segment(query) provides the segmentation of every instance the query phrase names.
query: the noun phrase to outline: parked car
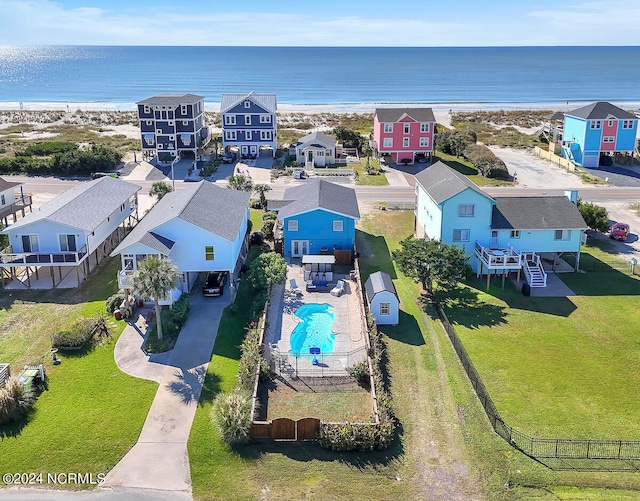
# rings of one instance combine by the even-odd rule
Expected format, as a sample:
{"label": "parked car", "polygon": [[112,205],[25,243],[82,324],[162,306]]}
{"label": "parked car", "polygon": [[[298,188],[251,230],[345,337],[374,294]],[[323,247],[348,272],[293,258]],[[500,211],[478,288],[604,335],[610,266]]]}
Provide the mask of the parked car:
{"label": "parked car", "polygon": [[609,238],[621,241],[626,241],[629,233],[630,229],[629,225],[624,223],[616,223],[610,227],[610,231]]}
{"label": "parked car", "polygon": [[226,278],[226,272],[208,272],[206,278],[205,283],[202,289],[203,296],[210,297],[220,296],[223,295],[223,291]]}
{"label": "parked car", "polygon": [[226,152],[222,158],[222,162],[225,163],[232,163],[235,159],[235,154],[232,152]]}

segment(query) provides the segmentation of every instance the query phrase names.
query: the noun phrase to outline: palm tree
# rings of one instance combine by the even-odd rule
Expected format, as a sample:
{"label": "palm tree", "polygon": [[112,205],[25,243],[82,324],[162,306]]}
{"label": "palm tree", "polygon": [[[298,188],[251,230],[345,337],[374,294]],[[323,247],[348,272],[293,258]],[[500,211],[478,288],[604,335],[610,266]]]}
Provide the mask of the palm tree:
{"label": "palm tree", "polygon": [[227,178],[228,183],[227,187],[234,190],[241,191],[246,191],[251,192],[253,189],[253,185],[252,181],[250,177],[240,173],[238,173]]}
{"label": "palm tree", "polygon": [[162,338],[161,308],[158,301],[169,293],[176,286],[178,272],[176,267],[169,259],[156,256],[151,256],[142,263],[132,277],[133,289],[139,294],[145,298],[153,298],[156,319],[158,340]]}
{"label": "palm tree", "polygon": [[267,202],[265,193],[269,191],[271,191],[271,187],[269,185],[265,184],[256,184],[253,188],[258,194],[259,196],[261,205],[263,210],[267,210]]}

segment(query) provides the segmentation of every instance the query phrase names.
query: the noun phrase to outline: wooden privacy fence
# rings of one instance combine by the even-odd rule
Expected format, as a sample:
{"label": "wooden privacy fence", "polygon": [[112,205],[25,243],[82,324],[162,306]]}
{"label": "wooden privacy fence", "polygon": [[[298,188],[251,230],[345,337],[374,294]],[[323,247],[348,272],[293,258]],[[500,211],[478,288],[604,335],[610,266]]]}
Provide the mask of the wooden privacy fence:
{"label": "wooden privacy fence", "polygon": [[289,418],[278,418],[268,421],[254,421],[251,426],[250,433],[250,437],[256,439],[286,440],[291,441],[306,441],[315,440],[320,427],[320,420],[316,418],[303,418],[298,420],[294,420]]}

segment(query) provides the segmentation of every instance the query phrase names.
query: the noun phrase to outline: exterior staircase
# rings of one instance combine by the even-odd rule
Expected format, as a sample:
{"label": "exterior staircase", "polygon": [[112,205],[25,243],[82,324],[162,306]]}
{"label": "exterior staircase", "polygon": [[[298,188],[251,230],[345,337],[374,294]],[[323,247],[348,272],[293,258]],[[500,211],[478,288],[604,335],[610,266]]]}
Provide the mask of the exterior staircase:
{"label": "exterior staircase", "polygon": [[524,253],[524,261],[523,268],[526,280],[531,287],[546,287],[547,283],[547,274],[544,269],[539,255],[534,252]]}

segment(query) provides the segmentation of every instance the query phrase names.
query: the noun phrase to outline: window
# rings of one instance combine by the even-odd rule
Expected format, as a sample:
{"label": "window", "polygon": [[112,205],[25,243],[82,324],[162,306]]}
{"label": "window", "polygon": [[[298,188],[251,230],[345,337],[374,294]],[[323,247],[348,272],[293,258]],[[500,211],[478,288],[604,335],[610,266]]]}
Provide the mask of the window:
{"label": "window", "polygon": [[614,143],[615,141],[615,137],[613,136],[604,136],[603,139],[603,143]]}
{"label": "window", "polygon": [[602,123],[600,120],[594,120],[590,122],[590,128],[593,129],[601,129]]}
{"label": "window", "polygon": [[633,127],[633,120],[623,120],[622,124],[622,128],[625,129],[632,129]]}
{"label": "window", "polygon": [[555,233],[555,240],[569,240],[570,236],[570,230],[556,230]]}
{"label": "window", "polygon": [[260,123],[263,124],[267,123],[265,124],[271,123],[271,115],[260,115]]}
{"label": "window", "polygon": [[187,120],[183,120],[182,123],[183,126],[187,126],[189,125],[189,121]]}
{"label": "window", "polygon": [[145,105],[144,108],[144,113],[146,114],[150,113],[150,107]]}
{"label": "window", "polygon": [[22,246],[23,252],[35,252],[35,253],[39,252],[38,235],[21,235]]}
{"label": "window", "polygon": [[191,143],[191,135],[187,134],[182,134],[181,137],[182,143],[185,145],[190,145]]}
{"label": "window", "polygon": [[61,252],[75,252],[77,251],[75,235],[59,235],[59,239],[60,249]]}
{"label": "window", "polygon": [[389,315],[390,313],[390,303],[380,303],[380,310],[379,308],[380,315]]}
{"label": "window", "polygon": [[251,106],[251,102],[249,100],[245,100],[244,103],[244,108],[250,108]]}
{"label": "window", "polygon": [[151,120],[147,120],[146,123],[146,125],[152,125],[153,123],[153,121]]}
{"label": "window", "polygon": [[409,134],[410,132],[410,125],[409,123],[405,123],[403,129],[403,133],[405,134]]}
{"label": "window", "polygon": [[394,147],[393,146],[393,138],[384,138],[383,143],[383,147],[388,148]]}
{"label": "window", "polygon": [[1,205],[5,205],[6,203],[5,195],[3,194],[1,195],[0,196],[0,203]]}
{"label": "window", "polygon": [[475,214],[475,205],[473,204],[459,204],[458,207],[458,216],[461,217],[473,217]]}
{"label": "window", "polygon": [[430,129],[430,123],[421,123],[420,126],[420,132],[423,133],[428,133]]}
{"label": "window", "polygon": [[613,126],[613,120],[608,120],[608,126],[611,127]]}
{"label": "window", "polygon": [[214,246],[205,246],[205,260],[210,261],[216,260],[215,259]]}
{"label": "window", "polygon": [[174,117],[174,111],[170,111],[166,112],[168,113],[168,119],[173,119]]}
{"label": "window", "polygon": [[167,112],[165,111],[161,111],[161,118],[164,120],[168,119],[167,118]]}
{"label": "window", "polygon": [[341,220],[334,220],[333,223],[333,231],[335,232],[339,232],[343,231],[343,221]]}
{"label": "window", "polygon": [[298,231],[298,221],[296,220],[290,220],[289,219],[287,229],[288,227],[288,231]]}
{"label": "window", "polygon": [[520,230],[511,230],[510,234],[510,238],[520,238]]}
{"label": "window", "polygon": [[225,115],[224,120],[225,125],[236,125],[236,116],[234,115]]}
{"label": "window", "polygon": [[226,131],[225,134],[225,139],[228,140],[235,140],[237,139],[236,135],[236,131]]}
{"label": "window", "polygon": [[134,261],[133,257],[135,257],[131,254],[123,254],[123,270],[133,271],[134,267]]}
{"label": "window", "polygon": [[163,149],[163,145],[162,143],[158,143],[157,148],[158,149]]}
{"label": "window", "polygon": [[170,137],[169,135],[169,140],[171,141],[175,141],[175,137],[176,136],[172,135]]}
{"label": "window", "polygon": [[393,131],[393,124],[391,123],[385,123],[384,126],[384,132],[387,133],[392,133]]}
{"label": "window", "polygon": [[420,147],[429,147],[429,138],[427,137],[421,137],[419,143]]}
{"label": "window", "polygon": [[174,121],[170,121],[169,120],[168,125],[173,127],[174,125]]}
{"label": "window", "polygon": [[410,138],[406,137],[404,138],[403,139],[403,147],[409,147],[410,143]]}
{"label": "window", "polygon": [[180,113],[183,115],[186,115],[187,113],[187,106],[185,105],[181,105],[180,109]]}
{"label": "window", "polygon": [[162,129],[156,129],[156,133],[158,134],[162,134],[163,133]]}
{"label": "window", "polygon": [[271,131],[260,131],[260,139],[263,140],[271,140]]}
{"label": "window", "polygon": [[469,233],[470,233],[468,229],[454,229],[453,232],[453,241],[456,242],[465,242],[469,241]]}
{"label": "window", "polygon": [[120,209],[121,213],[123,210],[124,212],[125,206],[124,202],[123,204],[121,204]]}
{"label": "window", "polygon": [[245,125],[251,125],[251,115],[244,115],[245,123]]}

